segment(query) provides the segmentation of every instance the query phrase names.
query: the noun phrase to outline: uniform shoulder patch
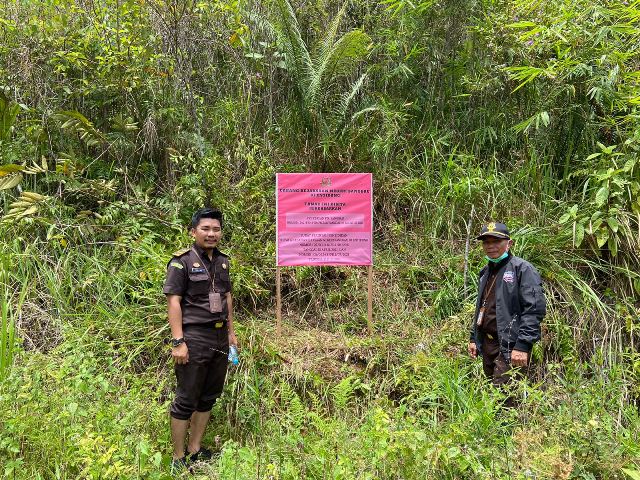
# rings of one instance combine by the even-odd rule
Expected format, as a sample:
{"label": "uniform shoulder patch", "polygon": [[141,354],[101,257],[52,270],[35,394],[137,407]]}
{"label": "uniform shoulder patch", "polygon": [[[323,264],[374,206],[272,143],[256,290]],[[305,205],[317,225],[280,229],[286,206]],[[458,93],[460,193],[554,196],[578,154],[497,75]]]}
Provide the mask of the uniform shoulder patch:
{"label": "uniform shoulder patch", "polygon": [[181,256],[186,254],[187,253],[191,250],[191,247],[187,247],[176,251],[172,254],[175,257],[181,257]]}
{"label": "uniform shoulder patch", "polygon": [[185,267],[179,262],[175,261],[171,261],[169,265],[169,266],[174,267],[179,269],[183,269]]}

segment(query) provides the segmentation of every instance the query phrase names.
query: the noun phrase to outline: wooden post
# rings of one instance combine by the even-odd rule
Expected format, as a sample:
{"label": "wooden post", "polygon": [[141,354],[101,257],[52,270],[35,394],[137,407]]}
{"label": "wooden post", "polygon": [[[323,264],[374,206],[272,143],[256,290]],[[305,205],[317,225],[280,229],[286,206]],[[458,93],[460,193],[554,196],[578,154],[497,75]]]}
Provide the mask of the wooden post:
{"label": "wooden post", "polygon": [[470,240],[472,224],[475,208],[473,204],[472,205],[467,226],[467,233],[465,246],[464,269],[463,275],[464,281],[464,295],[467,296],[468,274],[468,264],[470,245]]}
{"label": "wooden post", "polygon": [[368,324],[368,331],[371,336],[373,333],[373,304],[372,297],[373,291],[372,293],[373,287],[373,265],[369,265],[368,268],[368,286],[367,284],[368,294],[367,304],[368,310],[368,318],[367,320]]}
{"label": "wooden post", "polygon": [[276,334],[279,338],[281,335],[281,313],[282,309],[281,298],[281,273],[280,266],[276,266]]}

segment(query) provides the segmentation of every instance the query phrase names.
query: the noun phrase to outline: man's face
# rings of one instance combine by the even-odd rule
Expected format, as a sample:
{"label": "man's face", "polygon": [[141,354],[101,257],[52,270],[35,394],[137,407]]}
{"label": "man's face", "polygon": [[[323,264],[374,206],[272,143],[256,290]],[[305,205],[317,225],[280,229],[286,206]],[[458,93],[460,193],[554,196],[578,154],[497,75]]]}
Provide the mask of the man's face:
{"label": "man's face", "polygon": [[196,228],[191,229],[191,234],[195,241],[196,245],[203,249],[212,249],[217,246],[221,239],[222,233],[220,222],[218,219],[202,218]]}
{"label": "man's face", "polygon": [[499,257],[511,247],[512,241],[508,239],[502,239],[490,236],[482,238],[482,247],[484,251],[487,256],[494,259]]}

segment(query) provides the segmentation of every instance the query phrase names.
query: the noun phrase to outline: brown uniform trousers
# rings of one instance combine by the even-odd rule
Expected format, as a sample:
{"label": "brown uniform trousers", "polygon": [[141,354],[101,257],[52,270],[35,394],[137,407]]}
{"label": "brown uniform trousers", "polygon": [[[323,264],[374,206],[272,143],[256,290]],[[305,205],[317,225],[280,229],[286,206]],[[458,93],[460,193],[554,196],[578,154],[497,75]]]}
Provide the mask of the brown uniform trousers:
{"label": "brown uniform trousers", "polygon": [[174,368],[177,381],[176,395],[170,409],[171,416],[178,419],[186,420],[190,418],[193,412],[207,412],[211,410],[215,402],[221,395],[227,371],[229,345],[228,340],[228,330],[226,325],[217,329],[213,324],[201,325],[184,325],[183,334],[189,349],[189,362],[185,364],[176,364]]}
{"label": "brown uniform trousers", "polygon": [[499,342],[496,338],[490,339],[485,336],[482,352],[483,369],[486,376],[491,379],[492,384],[504,391],[507,396],[504,406],[511,407],[515,407],[517,402],[513,392],[513,381],[520,379],[525,378],[527,369],[522,367],[514,367],[507,362],[500,350]]}

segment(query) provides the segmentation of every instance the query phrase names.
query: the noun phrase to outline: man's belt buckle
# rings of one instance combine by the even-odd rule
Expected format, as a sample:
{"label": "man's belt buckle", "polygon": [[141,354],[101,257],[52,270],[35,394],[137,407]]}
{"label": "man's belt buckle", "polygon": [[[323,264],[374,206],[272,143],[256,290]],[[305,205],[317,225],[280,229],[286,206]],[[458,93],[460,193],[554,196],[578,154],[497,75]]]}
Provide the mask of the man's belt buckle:
{"label": "man's belt buckle", "polygon": [[490,339],[490,340],[494,340],[494,336],[490,334],[486,333],[486,335],[485,333],[486,337]]}
{"label": "man's belt buckle", "polygon": [[214,326],[216,327],[214,328],[219,328],[223,327],[224,323],[225,322],[216,322]]}

